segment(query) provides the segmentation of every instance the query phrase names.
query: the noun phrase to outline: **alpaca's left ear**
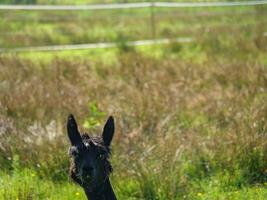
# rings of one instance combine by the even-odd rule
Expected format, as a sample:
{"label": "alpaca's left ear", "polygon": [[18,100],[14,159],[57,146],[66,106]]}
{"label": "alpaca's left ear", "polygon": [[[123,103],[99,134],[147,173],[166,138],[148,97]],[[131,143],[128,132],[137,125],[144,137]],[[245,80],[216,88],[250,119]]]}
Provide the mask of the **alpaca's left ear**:
{"label": "alpaca's left ear", "polygon": [[68,117],[67,124],[67,130],[70,142],[71,142],[72,146],[81,145],[83,144],[82,139],[78,130],[78,126],[74,117],[71,113]]}
{"label": "alpaca's left ear", "polygon": [[110,146],[114,133],[115,130],[114,119],[112,116],[110,116],[107,121],[104,127],[102,135],[104,143],[106,146]]}

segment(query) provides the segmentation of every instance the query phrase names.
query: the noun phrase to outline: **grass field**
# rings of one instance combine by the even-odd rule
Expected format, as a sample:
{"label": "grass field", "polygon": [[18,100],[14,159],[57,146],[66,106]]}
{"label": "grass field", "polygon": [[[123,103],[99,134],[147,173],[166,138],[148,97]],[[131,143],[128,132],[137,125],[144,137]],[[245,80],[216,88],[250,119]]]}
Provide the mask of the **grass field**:
{"label": "grass field", "polygon": [[118,41],[125,40],[131,40],[150,39],[154,37],[154,31],[157,38],[196,37],[202,38],[206,36],[209,37],[211,32],[220,32],[220,38],[229,37],[229,31],[239,33],[244,37],[251,39],[258,33],[257,29],[261,28],[259,24],[266,24],[267,18],[266,9],[262,10],[258,7],[243,7],[239,8],[201,8],[193,9],[189,8],[185,9],[166,9],[158,8],[154,10],[154,24],[151,19],[151,8],[116,11],[118,10],[108,11],[56,11],[0,11],[0,43],[1,47],[18,47],[48,45],[71,44]]}
{"label": "grass field", "polygon": [[109,11],[93,12],[46,12],[0,11],[0,46],[7,48],[30,46],[82,43],[109,41],[118,42],[117,48],[104,49],[46,52],[0,53],[0,199],[7,200],[56,199],[85,199],[83,191],[69,180],[68,175],[69,158],[67,154],[69,146],[65,128],[67,114],[74,113],[77,117],[82,130],[95,134],[101,132],[101,126],[109,114],[115,115],[116,130],[113,146],[112,162],[114,169],[111,179],[118,199],[129,200],[182,200],[237,200],[241,199],[256,200],[265,200],[267,196],[267,61],[266,53],[267,44],[267,6],[256,7],[193,9],[170,10],[162,9],[155,10],[156,16],[156,38],[192,37],[194,42],[183,44],[172,42],[170,44],[138,47],[127,47],[124,41],[148,39],[152,38],[150,9],[131,10],[120,12]]}

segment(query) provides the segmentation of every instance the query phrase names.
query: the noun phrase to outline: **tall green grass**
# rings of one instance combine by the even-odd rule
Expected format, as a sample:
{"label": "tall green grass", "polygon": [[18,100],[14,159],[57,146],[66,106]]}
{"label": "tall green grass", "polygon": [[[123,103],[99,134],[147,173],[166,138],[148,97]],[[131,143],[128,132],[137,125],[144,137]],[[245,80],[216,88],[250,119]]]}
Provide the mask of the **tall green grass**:
{"label": "tall green grass", "polygon": [[[266,13],[266,6],[257,6],[253,7],[217,8],[158,8],[154,10],[155,20],[154,24],[151,19],[151,8],[127,10],[74,11],[0,11],[0,45],[7,48],[32,46],[56,45],[107,42],[117,42],[121,45],[125,40],[129,41],[159,38],[191,37],[198,40],[199,36],[203,36],[218,32],[221,37],[216,39],[229,41],[223,37],[228,37],[230,32],[236,32],[249,39],[262,36],[257,34],[259,27],[265,27],[267,22]],[[257,43],[262,46],[260,39]]]}

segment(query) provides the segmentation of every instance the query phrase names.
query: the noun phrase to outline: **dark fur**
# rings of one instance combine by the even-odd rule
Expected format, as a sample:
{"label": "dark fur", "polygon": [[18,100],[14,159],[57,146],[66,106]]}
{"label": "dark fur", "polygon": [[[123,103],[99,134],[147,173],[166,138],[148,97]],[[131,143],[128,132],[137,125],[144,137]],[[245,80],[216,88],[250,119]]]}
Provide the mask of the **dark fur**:
{"label": "dark fur", "polygon": [[92,137],[87,134],[80,135],[76,121],[73,115],[69,115],[67,125],[68,136],[70,140],[71,144],[69,151],[71,158],[70,173],[69,173],[72,180],[83,188],[88,199],[93,200],[116,200],[116,197],[113,191],[109,178],[110,173],[112,172],[112,168],[111,164],[109,160],[111,153],[110,145],[115,131],[114,120],[112,116],[110,116],[104,126],[103,131],[101,136]]}
{"label": "dark fur", "polygon": [[[103,156],[102,159],[103,162],[105,167],[105,173],[106,177],[108,177],[112,171],[112,167],[110,162],[109,159],[111,155],[111,148],[104,145],[103,139],[100,137],[99,136],[95,137],[91,137],[87,134],[86,133],[82,135],[82,139],[84,144],[92,142],[96,145],[97,151],[99,154],[99,155]],[[78,171],[78,170],[72,158],[69,173],[70,176],[72,180],[81,186],[82,186],[82,182],[80,180],[77,175]]]}

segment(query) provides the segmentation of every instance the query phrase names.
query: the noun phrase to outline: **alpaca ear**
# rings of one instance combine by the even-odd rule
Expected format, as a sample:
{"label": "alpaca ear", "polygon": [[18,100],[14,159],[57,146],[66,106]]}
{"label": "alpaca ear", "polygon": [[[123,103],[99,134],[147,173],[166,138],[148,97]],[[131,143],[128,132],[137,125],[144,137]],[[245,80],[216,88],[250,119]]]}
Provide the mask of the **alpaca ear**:
{"label": "alpaca ear", "polygon": [[114,118],[111,116],[110,116],[107,121],[104,127],[102,136],[103,138],[104,143],[106,146],[110,146],[114,133],[115,129],[114,124]]}
{"label": "alpaca ear", "polygon": [[69,139],[72,145],[75,146],[81,144],[82,144],[82,139],[80,133],[79,133],[77,124],[73,115],[71,113],[68,117],[67,126],[67,130]]}

